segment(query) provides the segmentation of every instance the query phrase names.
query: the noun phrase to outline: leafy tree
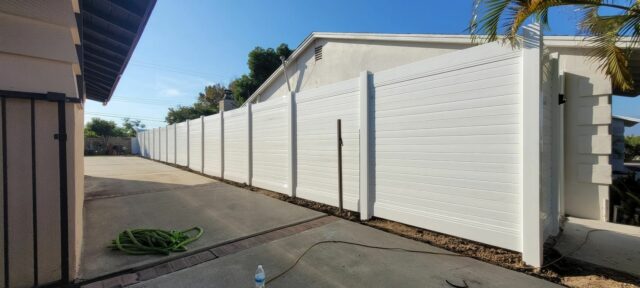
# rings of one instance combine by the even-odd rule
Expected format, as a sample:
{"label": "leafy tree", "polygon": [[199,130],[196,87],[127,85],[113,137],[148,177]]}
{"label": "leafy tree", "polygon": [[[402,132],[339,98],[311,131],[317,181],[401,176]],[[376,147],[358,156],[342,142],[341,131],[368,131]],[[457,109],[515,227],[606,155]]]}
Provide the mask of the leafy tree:
{"label": "leafy tree", "polygon": [[280,57],[283,56],[287,58],[294,52],[289,48],[287,44],[281,43],[276,49],[270,48],[265,49],[261,47],[256,47],[249,53],[247,62],[250,72],[232,81],[229,86],[233,92],[234,97],[237,103],[240,104],[244,102],[252,93],[256,91],[259,86],[281,65]]}
{"label": "leafy tree", "polygon": [[[575,6],[581,15],[579,26],[584,33],[590,36],[590,40],[594,45],[592,56],[601,60],[599,69],[610,77],[614,85],[622,90],[632,90],[634,85],[629,65],[631,49],[624,49],[615,45],[622,36],[631,36],[632,46],[637,47],[640,43],[640,1],[629,1],[629,5],[619,5],[617,2],[602,0],[475,0],[472,18],[469,28],[471,35],[486,34],[486,41],[497,41],[499,33],[503,33],[506,40],[514,46],[517,42],[517,33],[527,19],[534,17],[543,27],[548,28],[548,10],[560,6]],[[603,7],[611,8],[619,13],[611,15],[600,15],[599,8]]]}
{"label": "leafy tree", "polygon": [[625,148],[624,155],[625,161],[630,161],[637,156],[640,156],[640,136],[631,135],[629,136],[625,136],[624,139]]}
{"label": "leafy tree", "polygon": [[[250,72],[234,80],[229,84],[229,88],[232,92],[237,105],[243,103],[281,64],[280,56],[289,57],[293,51],[289,49],[288,45],[283,43],[279,45],[276,49],[270,48],[265,49],[261,47],[256,47],[249,53],[247,62]],[[200,117],[218,113],[218,107],[219,103],[224,97],[226,88],[220,84],[211,85],[205,86],[204,91],[199,93],[198,99],[192,106],[179,106],[170,108],[165,119],[169,124],[173,124]]]}
{"label": "leafy tree", "polygon": [[96,134],[96,132],[85,127],[84,130],[84,137],[87,138],[96,138],[100,137]]}
{"label": "leafy tree", "polygon": [[168,109],[169,110],[165,119],[168,124],[180,123],[190,119],[194,119],[200,116],[195,114],[195,110],[193,106],[184,106],[180,105],[174,108],[173,107]]}
{"label": "leafy tree", "polygon": [[198,98],[198,103],[206,104],[217,107],[220,101],[224,98],[226,89],[222,84],[218,84],[211,85],[205,86],[204,93],[200,92]]}
{"label": "leafy tree", "polygon": [[229,85],[234,97],[234,99],[238,104],[242,104],[259,86],[258,82],[246,74],[232,81]]}
{"label": "leafy tree", "polygon": [[98,118],[92,118],[85,126],[85,135],[95,136],[104,138],[104,143],[108,144],[109,137],[126,137],[125,131],[121,128],[113,121],[106,120]]}
{"label": "leafy tree", "polygon": [[122,134],[124,134],[130,137],[134,137],[137,135],[137,131],[146,127],[147,126],[141,122],[143,121],[135,119],[125,118],[123,119],[122,130]]}
{"label": "leafy tree", "polygon": [[205,86],[204,91],[199,93],[198,99],[192,106],[184,106],[180,105],[174,108],[170,108],[165,119],[168,124],[171,124],[183,122],[187,120],[199,118],[201,116],[206,116],[218,113],[218,109],[219,101],[223,99],[225,87],[220,84],[219,84]]}

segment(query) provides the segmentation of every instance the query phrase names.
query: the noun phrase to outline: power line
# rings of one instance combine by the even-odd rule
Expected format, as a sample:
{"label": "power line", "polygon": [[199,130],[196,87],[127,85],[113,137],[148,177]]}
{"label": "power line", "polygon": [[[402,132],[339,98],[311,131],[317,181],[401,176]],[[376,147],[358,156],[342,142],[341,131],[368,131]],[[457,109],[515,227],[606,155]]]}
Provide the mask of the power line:
{"label": "power line", "polygon": [[193,70],[181,68],[155,64],[136,61],[130,62],[130,66],[131,65],[154,70],[163,70],[172,72],[180,74],[183,74],[195,76],[208,77],[212,76],[219,77],[227,77],[220,74],[213,73]]}
{"label": "power line", "polygon": [[157,122],[166,122],[165,120],[161,120],[157,118],[146,118],[128,115],[116,114],[107,113],[93,112],[85,112],[86,115],[90,115],[107,117],[124,119],[125,118],[135,119],[148,121]]}
{"label": "power line", "polygon": [[139,101],[137,100],[144,101],[152,102],[173,101],[179,100],[188,101],[197,101],[199,95],[194,99],[189,96],[189,98],[180,98],[174,97],[174,99],[170,99],[158,97],[157,98],[141,97],[135,97],[117,96],[119,97],[113,99],[112,101],[117,100],[128,100]]}
{"label": "power line", "polygon": [[169,106],[176,105],[175,103],[173,104],[165,103],[161,103],[150,101],[132,101],[120,99],[114,99],[109,102],[131,103],[134,104],[155,105],[153,106]]}

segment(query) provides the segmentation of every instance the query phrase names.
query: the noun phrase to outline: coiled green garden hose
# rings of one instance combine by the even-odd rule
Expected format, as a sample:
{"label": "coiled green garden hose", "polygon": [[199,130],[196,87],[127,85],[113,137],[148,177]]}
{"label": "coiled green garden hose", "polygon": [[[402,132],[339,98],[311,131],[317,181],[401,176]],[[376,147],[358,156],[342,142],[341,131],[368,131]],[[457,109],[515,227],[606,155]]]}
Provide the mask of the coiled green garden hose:
{"label": "coiled green garden hose", "polygon": [[[173,252],[182,252],[187,251],[186,245],[200,238],[203,233],[203,229],[199,227],[195,227],[182,231],[170,231],[158,229],[128,229],[118,234],[109,247],[114,250],[118,250],[133,255],[142,255],[153,254],[168,255]],[[197,231],[196,235],[192,236],[188,235],[193,231]]]}

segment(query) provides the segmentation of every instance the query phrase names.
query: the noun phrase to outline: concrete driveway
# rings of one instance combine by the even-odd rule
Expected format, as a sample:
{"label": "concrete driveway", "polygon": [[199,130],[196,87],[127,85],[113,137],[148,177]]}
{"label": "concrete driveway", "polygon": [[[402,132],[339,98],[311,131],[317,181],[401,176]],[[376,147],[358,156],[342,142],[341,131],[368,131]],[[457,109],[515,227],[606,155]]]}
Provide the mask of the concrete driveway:
{"label": "concrete driveway", "polygon": [[129,228],[158,228],[172,230],[182,230],[197,226],[201,227],[206,231],[199,240],[189,245],[189,249],[198,249],[222,243],[229,240],[312,219],[324,214],[296,206],[169,166],[137,157],[96,157],[85,157],[85,174],[86,188],[84,234],[80,274],[80,279],[89,279],[143,265],[147,265],[179,255],[164,256],[131,256],[109,250],[107,247],[119,232]]}
{"label": "concrete driveway", "polygon": [[[251,287],[255,270],[258,264],[263,264],[268,280],[287,268],[312,244],[325,240],[338,240],[389,247],[395,247],[451,254],[446,251],[362,225],[323,214],[218,182],[154,162],[138,158],[111,157],[105,158],[86,158],[88,183],[86,207],[85,245],[82,266],[84,279],[132,268],[101,281],[86,283],[85,287]],[[469,258],[380,250],[335,243],[316,246],[288,273],[272,282],[267,287],[451,287],[445,281],[461,286],[466,282],[469,287],[560,287],[549,282]],[[195,252],[176,255],[172,258],[128,256],[113,252],[105,248],[111,238],[121,230],[130,227],[188,228],[195,225],[204,227],[205,233],[202,239],[192,245]],[[174,178],[181,183],[167,183],[170,176]],[[117,192],[108,187],[119,187]],[[112,169],[103,169],[112,163]]]}

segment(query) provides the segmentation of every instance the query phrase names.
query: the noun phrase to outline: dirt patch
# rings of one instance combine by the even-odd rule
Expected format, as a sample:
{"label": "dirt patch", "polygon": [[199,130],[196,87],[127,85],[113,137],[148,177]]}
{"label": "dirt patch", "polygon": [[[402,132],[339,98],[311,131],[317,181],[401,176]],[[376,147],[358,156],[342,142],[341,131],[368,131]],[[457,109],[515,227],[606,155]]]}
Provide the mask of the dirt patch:
{"label": "dirt patch", "polygon": [[[338,208],[324,204],[298,198],[294,198],[278,193],[254,187],[228,182],[230,184],[245,188],[258,193],[281,200],[362,224],[407,238],[419,241],[482,261],[527,274],[570,287],[587,287],[591,288],[608,287],[640,287],[640,280],[630,275],[568,258],[563,259],[546,268],[540,269],[533,269],[524,264],[520,253],[432,231],[384,219],[374,218],[368,221],[360,221],[359,213],[346,210],[340,212]],[[544,251],[544,257],[548,263],[563,256],[551,247],[554,243],[548,243]]]}
{"label": "dirt patch", "polygon": [[[485,262],[527,274],[569,287],[591,288],[618,287],[640,287],[640,279],[628,274],[577,260],[569,258],[563,258],[549,266],[541,269],[535,269],[524,264],[520,253],[440,233],[384,219],[376,218],[366,221],[361,221],[358,212],[346,210],[341,211],[336,207],[308,200],[297,198],[293,198],[283,194],[207,175],[182,167],[169,164],[171,166],[196,173],[225,183],[297,205],[355,222],[407,238],[419,241]],[[545,265],[559,259],[562,255],[553,248],[554,241],[545,244],[544,251]]]}
{"label": "dirt patch", "polygon": [[[384,219],[374,218],[368,221],[360,221],[358,212],[344,210],[340,212],[338,208],[328,205],[298,198],[294,198],[278,193],[229,181],[223,181],[229,184],[244,188],[274,198],[362,224],[407,238],[419,241],[482,261],[513,270],[524,273],[569,287],[587,287],[591,288],[608,287],[640,287],[640,279],[624,273],[568,258],[564,258],[550,266],[542,269],[534,269],[524,264],[520,253],[424,229]],[[552,248],[553,242],[545,244],[544,257],[548,263],[563,256]]]}

